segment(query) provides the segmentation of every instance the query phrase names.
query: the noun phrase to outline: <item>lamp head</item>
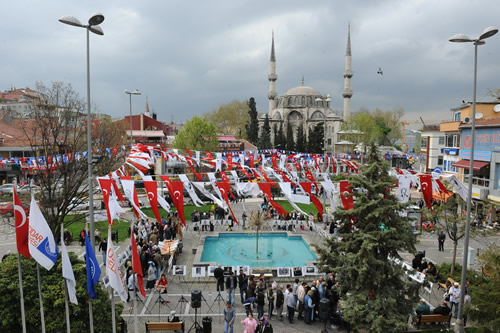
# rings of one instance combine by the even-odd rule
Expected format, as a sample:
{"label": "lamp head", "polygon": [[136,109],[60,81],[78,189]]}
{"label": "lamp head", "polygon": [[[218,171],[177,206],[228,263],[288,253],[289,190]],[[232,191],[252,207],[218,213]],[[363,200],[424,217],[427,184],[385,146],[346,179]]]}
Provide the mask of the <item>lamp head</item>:
{"label": "lamp head", "polygon": [[84,27],[84,25],[76,18],[72,16],[65,16],[61,18],[58,20],[62,23],[74,26],[80,27]]}
{"label": "lamp head", "polygon": [[95,26],[101,24],[104,20],[104,15],[100,13],[96,12],[98,13],[94,13],[88,20],[89,26]]}
{"label": "lamp head", "polygon": [[135,90],[130,93],[136,95],[141,95],[141,92],[138,91],[138,89]]}
{"label": "lamp head", "polygon": [[104,35],[104,33],[101,27],[99,26],[93,25],[95,26],[91,25],[88,28],[90,31],[98,35]]}
{"label": "lamp head", "polygon": [[490,37],[494,35],[498,32],[498,28],[491,26],[489,27],[487,27],[479,37],[479,40],[482,40]]}
{"label": "lamp head", "polygon": [[460,43],[465,42],[473,42],[473,39],[472,39],[468,36],[464,34],[460,33],[458,34],[456,34],[451,37],[450,37],[449,41],[452,42]]}

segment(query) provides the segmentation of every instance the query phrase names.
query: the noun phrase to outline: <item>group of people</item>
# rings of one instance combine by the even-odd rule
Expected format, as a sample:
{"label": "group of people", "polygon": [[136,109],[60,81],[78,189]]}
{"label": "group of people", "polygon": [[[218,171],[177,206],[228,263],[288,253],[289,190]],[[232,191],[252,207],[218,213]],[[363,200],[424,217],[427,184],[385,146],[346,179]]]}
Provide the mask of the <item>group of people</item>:
{"label": "group of people", "polygon": [[[218,293],[227,289],[228,294],[227,309],[235,308],[235,291],[239,287],[241,302],[245,307],[247,318],[243,323],[246,328],[245,332],[251,333],[255,332],[251,328],[255,324],[264,329],[270,326],[269,320],[276,316],[278,320],[282,321],[286,315],[290,324],[294,323],[295,314],[297,311],[297,320],[302,320],[309,325],[318,318],[320,299],[329,298],[329,315],[336,314],[339,297],[334,273],[329,273],[328,278],[322,277],[309,284],[296,278],[294,284],[280,285],[275,282],[270,283],[264,274],[248,276],[242,269],[237,276],[233,271],[225,272],[221,264],[213,271]],[[225,323],[225,332],[232,332],[232,324]],[[253,317],[256,309],[258,322]]]}

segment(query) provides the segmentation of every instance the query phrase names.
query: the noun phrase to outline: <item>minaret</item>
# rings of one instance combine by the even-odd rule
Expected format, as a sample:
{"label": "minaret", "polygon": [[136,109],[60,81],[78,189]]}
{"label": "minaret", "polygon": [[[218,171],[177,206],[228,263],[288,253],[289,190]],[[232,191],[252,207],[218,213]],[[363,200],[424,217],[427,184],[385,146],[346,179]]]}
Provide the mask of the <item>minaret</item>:
{"label": "minaret", "polygon": [[149,117],[151,117],[149,107],[148,100],[146,97],[146,103],[145,110],[144,114]]}
{"label": "minaret", "polygon": [[351,54],[350,31],[350,23],[348,26],[348,31],[347,42],[345,62],[344,83],[344,88],[343,92],[344,102],[344,109],[343,113],[344,119],[348,118],[350,115],[350,100],[353,94],[351,87],[351,80],[353,73],[351,67]]}
{"label": "minaret", "polygon": [[270,71],[268,76],[269,84],[269,90],[268,94],[269,104],[269,114],[271,114],[271,112],[277,105],[277,101],[276,82],[277,78],[276,71],[276,62],[274,44],[274,31],[272,34],[272,44],[270,60]]}

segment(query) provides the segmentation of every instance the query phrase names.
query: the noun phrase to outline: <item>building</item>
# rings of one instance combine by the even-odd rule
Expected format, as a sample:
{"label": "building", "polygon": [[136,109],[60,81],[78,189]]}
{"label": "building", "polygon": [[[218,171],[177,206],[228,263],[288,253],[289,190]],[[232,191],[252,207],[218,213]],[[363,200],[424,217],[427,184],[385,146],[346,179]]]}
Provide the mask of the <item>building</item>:
{"label": "building", "polygon": [[[273,32],[272,40],[270,62],[270,71],[268,76],[269,86],[269,90],[268,94],[269,104],[268,116],[271,128],[271,137],[274,137],[274,124],[279,129],[281,124],[284,132],[290,126],[295,136],[299,127],[303,127],[304,135],[308,136],[317,124],[323,124],[325,131],[325,152],[332,153],[336,153],[337,134],[340,130],[342,120],[350,114],[350,100],[353,94],[351,86],[351,79],[353,75],[351,65],[350,25],[348,30],[345,65],[343,99],[344,97],[344,110],[342,115],[331,108],[331,100],[330,95],[325,95],[313,88],[304,85],[304,80],[302,80],[302,85],[288,90],[283,96],[278,96],[276,89],[276,84],[278,77],[276,71],[276,60],[274,40],[274,34]],[[265,115],[259,117],[260,126],[264,123]]]}
{"label": "building", "polygon": [[435,169],[436,167],[443,168],[443,155],[442,150],[445,144],[445,138],[444,134],[440,130],[439,125],[426,125],[421,131],[420,169],[419,172],[429,172]]}

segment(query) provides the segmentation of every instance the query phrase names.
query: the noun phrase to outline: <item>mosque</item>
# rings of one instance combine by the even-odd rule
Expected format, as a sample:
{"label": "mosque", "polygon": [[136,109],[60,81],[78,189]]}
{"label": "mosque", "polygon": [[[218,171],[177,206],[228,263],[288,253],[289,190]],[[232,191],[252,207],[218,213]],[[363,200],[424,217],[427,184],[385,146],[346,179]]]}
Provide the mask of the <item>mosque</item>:
{"label": "mosque", "polygon": [[[302,125],[305,135],[308,137],[310,133],[318,123],[324,124],[325,130],[325,149],[326,153],[338,153],[345,150],[350,143],[345,141],[338,141],[342,121],[350,115],[350,100],[353,94],[351,87],[351,79],[353,75],[351,65],[350,24],[348,28],[346,53],[345,57],[344,88],[342,95],[344,99],[344,105],[343,114],[337,114],[331,107],[331,100],[330,95],[322,95],[318,90],[304,85],[304,81],[302,79],[302,85],[288,90],[283,96],[279,97],[276,91],[276,84],[278,77],[276,73],[276,61],[274,41],[274,33],[272,39],[270,62],[270,71],[268,76],[269,84],[269,90],[268,94],[269,106],[268,116],[271,128],[271,138],[273,138],[273,128],[276,123],[278,129],[282,123],[285,136],[287,127],[289,124],[295,136],[298,128]],[[266,114],[259,116],[259,122],[262,127]]]}

